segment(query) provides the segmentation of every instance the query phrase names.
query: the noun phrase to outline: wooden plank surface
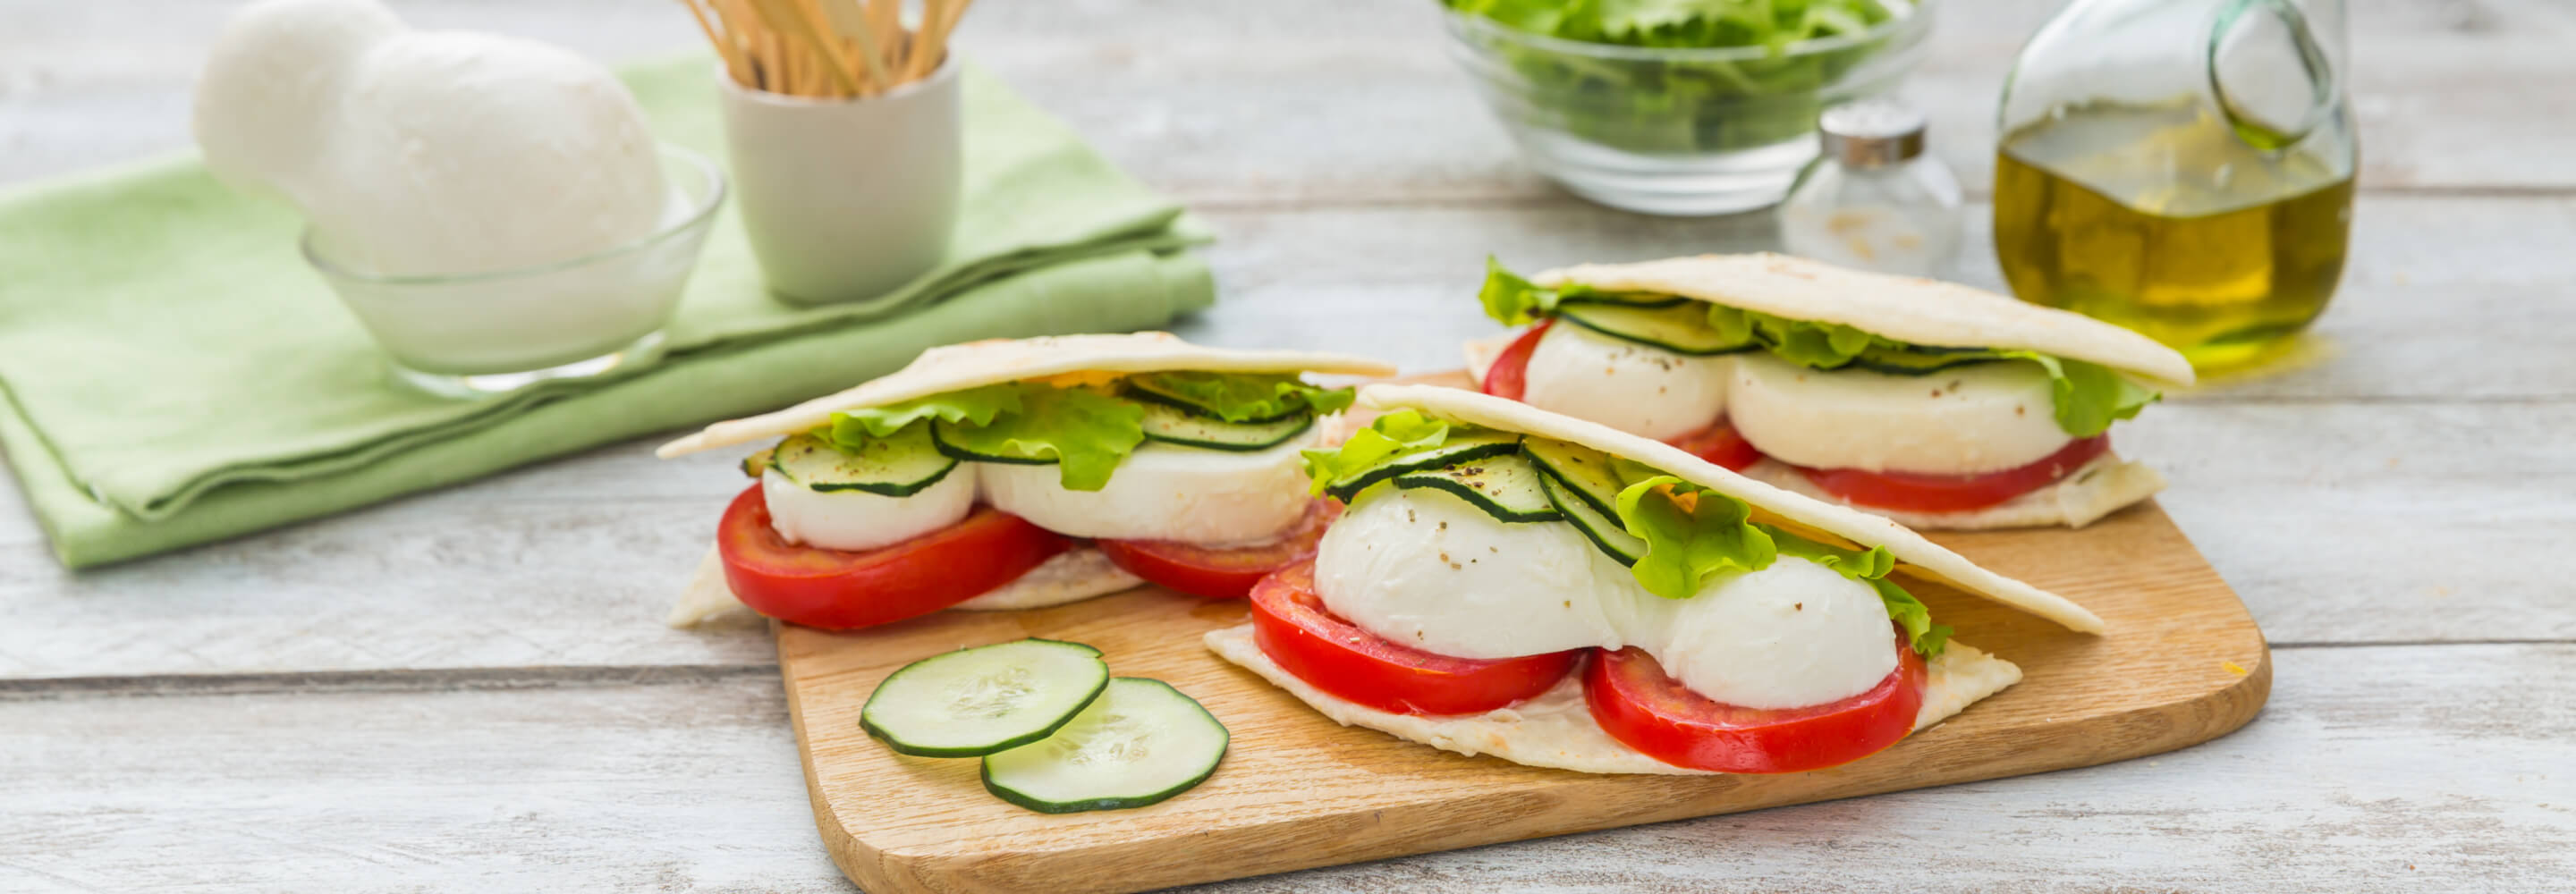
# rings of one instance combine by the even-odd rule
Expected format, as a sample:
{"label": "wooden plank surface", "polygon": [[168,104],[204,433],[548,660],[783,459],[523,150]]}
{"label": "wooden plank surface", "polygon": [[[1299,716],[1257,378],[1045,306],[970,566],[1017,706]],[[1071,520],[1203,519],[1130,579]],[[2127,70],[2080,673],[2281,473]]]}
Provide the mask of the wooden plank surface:
{"label": "wooden plank surface", "polygon": [[[364,894],[437,890],[850,891],[816,845],[777,677],[761,672],[571,683],[500,676],[315,691],[288,684],[215,696],[0,700],[0,868],[0,890],[15,892],[312,890]],[[2279,649],[2272,702],[2246,729],[2191,750],[2101,767],[1438,854],[1211,886],[1205,892],[1369,891],[2259,891],[2289,894],[2370,891],[2547,891],[2576,876],[2576,803],[2567,769],[2576,725],[2576,644]]]}
{"label": "wooden plank surface", "polygon": [[[1255,879],[1218,890],[2555,890],[2576,873],[2576,794],[2568,793],[2576,606],[2550,562],[2576,534],[2576,470],[2557,446],[2576,438],[2568,194],[2576,191],[2576,94],[2550,88],[2576,78],[2576,8],[2558,0],[2354,0],[2355,88],[2366,159],[2352,268],[2305,367],[2184,397],[2123,430],[2123,449],[2154,456],[2176,482],[2163,498],[2276,639],[2274,703],[2250,729],[2193,750],[2107,767]],[[323,522],[76,578],[53,566],[14,496],[0,495],[0,780],[0,890],[848,890],[814,845],[764,635],[672,633],[653,623],[730,480],[712,465],[656,464],[638,443]],[[1660,221],[1584,207],[1524,171],[1439,50],[1428,2],[1203,3],[1198,0],[986,0],[961,38],[971,52],[1147,180],[1216,215],[1225,304],[1189,329],[1217,343],[1329,337],[1428,369],[1453,364],[1446,340],[1484,323],[1450,313],[1486,250],[1519,261],[1735,247],[1762,236],[1763,218]],[[186,88],[225,4],[196,0],[0,1],[0,185],[185,145]],[[1980,191],[1993,91],[2015,46],[2055,0],[1954,0],[1910,93],[1932,113],[1935,147]],[[394,0],[415,22],[534,35],[613,60],[690,45],[690,27],[669,7],[609,0]],[[1360,331],[1321,323],[1356,306],[1381,314]],[[1968,278],[1992,284],[1992,265],[1972,235]]]}

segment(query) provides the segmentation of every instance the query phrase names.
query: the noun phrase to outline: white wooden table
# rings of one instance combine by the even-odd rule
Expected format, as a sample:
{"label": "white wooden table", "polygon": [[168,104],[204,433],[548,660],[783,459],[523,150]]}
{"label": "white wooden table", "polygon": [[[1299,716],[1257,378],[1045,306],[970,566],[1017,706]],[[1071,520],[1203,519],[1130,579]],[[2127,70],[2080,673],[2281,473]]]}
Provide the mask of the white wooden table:
{"label": "white wooden table", "polygon": [[[2164,503],[2250,605],[2277,650],[2273,701],[2251,727],[2206,746],[2127,764],[1239,881],[1210,890],[1876,890],[2539,891],[2576,887],[2576,585],[2561,567],[2576,539],[2576,82],[2576,9],[2561,0],[2360,0],[2352,13],[2365,168],[2351,265],[2304,366],[2182,395],[2123,429],[2123,447],[2171,474]],[[9,483],[0,492],[0,890],[561,890],[846,891],[812,830],[768,638],[761,631],[671,632],[657,622],[734,484],[721,455],[657,464],[640,441],[268,534],[77,575],[56,566]],[[965,27],[965,47],[1145,180],[1182,198],[1220,227],[1221,305],[1180,327],[1194,338],[1235,345],[1334,345],[1428,370],[1454,365],[1456,340],[1491,329],[1466,302],[1488,251],[1526,267],[1761,246],[1768,219],[1663,220],[1602,211],[1526,173],[1444,56],[1428,0],[988,0]],[[226,2],[0,0],[0,184],[184,146],[187,87]],[[1991,105],[2010,55],[2051,4],[2034,0],[1955,0],[1909,93],[1933,113],[1935,143],[1981,196],[1990,165]],[[674,4],[603,0],[400,2],[416,22],[529,34],[614,60],[690,46],[694,34]],[[1970,239],[1968,279],[1998,283],[1982,236]]]}

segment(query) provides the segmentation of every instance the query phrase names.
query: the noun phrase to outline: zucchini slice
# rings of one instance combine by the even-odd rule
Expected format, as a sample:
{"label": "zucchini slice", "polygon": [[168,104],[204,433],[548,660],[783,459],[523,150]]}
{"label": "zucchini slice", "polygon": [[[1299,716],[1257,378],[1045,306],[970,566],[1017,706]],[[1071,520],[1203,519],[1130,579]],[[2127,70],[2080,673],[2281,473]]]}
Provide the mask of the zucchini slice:
{"label": "zucchini slice", "polygon": [[1582,499],[1600,516],[1615,516],[1616,499],[1626,483],[1610,455],[1584,446],[1562,441],[1533,437],[1524,440],[1523,451],[1541,471],[1568,489],[1571,495]]}
{"label": "zucchini slice", "polygon": [[1327,494],[1348,504],[1360,492],[1375,484],[1407,473],[1437,469],[1464,461],[1483,459],[1512,453],[1518,450],[1520,438],[1517,434],[1487,430],[1455,432],[1439,447],[1395,459],[1349,477],[1335,480],[1326,487]]}
{"label": "zucchini slice", "polygon": [[1144,435],[1149,440],[1185,446],[1226,451],[1256,452],[1273,447],[1302,435],[1314,425],[1315,417],[1310,413],[1301,413],[1266,422],[1250,423],[1232,423],[1216,417],[1197,414],[1162,403],[1139,401],[1145,411],[1142,423]]}
{"label": "zucchini slice", "polygon": [[1632,566],[1647,553],[1648,543],[1625,531],[1614,515],[1599,510],[1573,488],[1552,475],[1542,474],[1540,478],[1544,490],[1552,505],[1560,511],[1567,522],[1579,531],[1605,554],[1624,565]]}
{"label": "zucchini slice", "polygon": [[770,468],[778,445],[773,445],[747,456],[740,462],[739,467],[747,477],[758,479]]}
{"label": "zucchini slice", "polygon": [[1613,337],[1684,355],[1705,356],[1743,352],[1759,347],[1758,340],[1727,341],[1708,323],[1706,303],[1690,301],[1683,305],[1660,307],[1585,303],[1561,304],[1558,310],[1559,318]]}
{"label": "zucchini slice", "polygon": [[934,420],[931,425],[932,438],[936,451],[945,456],[965,461],[1029,465],[1054,465],[1060,463],[1057,457],[1033,457],[1024,455],[987,453],[970,446],[958,437],[956,428],[945,421]]}
{"label": "zucchini slice", "polygon": [[1393,479],[1399,488],[1434,488],[1454,493],[1501,522],[1517,523],[1562,521],[1564,517],[1549,500],[1542,485],[1542,476],[1529,459],[1517,452],[1484,459],[1468,460],[1442,469],[1407,473]]}
{"label": "zucchini slice", "polygon": [[1124,677],[1111,679],[1098,699],[1047,739],[985,756],[981,776],[988,791],[1005,800],[1039,812],[1060,813],[1140,807],[1165,800],[1207,780],[1224,756],[1230,743],[1229,732],[1201,704],[1160,680]]}
{"label": "zucchini slice", "polygon": [[1043,639],[1025,639],[945,653],[908,664],[879,683],[861,711],[860,727],[901,754],[937,757],[967,757],[989,755],[1045,739],[1067,725],[1104,692],[1110,678],[1100,651],[1087,645]]}
{"label": "zucchini slice", "polygon": [[811,433],[790,436],[769,453],[768,465],[792,482],[818,492],[859,491],[893,497],[909,496],[940,481],[960,463],[934,448],[928,424],[909,425],[887,438],[870,438],[855,455]]}
{"label": "zucchini slice", "polygon": [[1909,351],[1901,351],[1872,346],[1855,357],[1846,367],[1899,375],[1925,375],[1953,368],[1983,363],[1998,362],[2000,358],[1984,355],[1984,349],[1957,349],[1919,348]]}

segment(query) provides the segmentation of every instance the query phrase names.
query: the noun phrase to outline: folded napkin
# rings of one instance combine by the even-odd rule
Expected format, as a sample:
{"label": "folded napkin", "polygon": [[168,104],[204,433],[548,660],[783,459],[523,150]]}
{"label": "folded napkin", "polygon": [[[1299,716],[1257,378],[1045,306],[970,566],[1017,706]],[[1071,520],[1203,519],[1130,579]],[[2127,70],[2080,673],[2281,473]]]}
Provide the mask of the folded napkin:
{"label": "folded napkin", "polygon": [[[858,304],[796,307],[767,296],[737,215],[722,212],[669,333],[663,362],[613,379],[551,383],[502,397],[467,402],[417,395],[391,385],[376,347],[296,252],[301,223],[290,210],[239,196],[212,181],[192,158],[28,186],[0,196],[0,443],[62,562],[75,567],[130,558],[329,513],[607,442],[782,405],[889,372],[929,346],[976,338],[1147,328],[1213,301],[1213,283],[1202,261],[1180,250],[1206,237],[1172,202],[1141,187],[991,76],[970,67],[965,74],[965,190],[954,248],[943,266],[892,294]],[[631,70],[626,77],[663,139],[723,157],[711,62],[695,58]]]}

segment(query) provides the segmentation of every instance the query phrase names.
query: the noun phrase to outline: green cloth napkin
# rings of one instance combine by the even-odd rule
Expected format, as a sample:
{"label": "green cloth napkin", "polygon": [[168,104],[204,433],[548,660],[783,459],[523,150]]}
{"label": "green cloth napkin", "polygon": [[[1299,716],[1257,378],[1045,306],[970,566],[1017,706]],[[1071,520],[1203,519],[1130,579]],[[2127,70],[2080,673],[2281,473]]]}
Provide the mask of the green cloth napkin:
{"label": "green cloth napkin", "polygon": [[[76,567],[140,556],[350,508],[611,441],[791,403],[893,370],[927,347],[969,339],[1147,328],[1211,303],[1214,285],[1202,261],[1180,250],[1207,238],[1172,202],[1138,185],[994,78],[972,67],[965,73],[966,185],[955,247],[943,267],[885,297],[850,305],[795,307],[768,296],[733,209],[722,212],[669,333],[670,354],[659,364],[613,379],[553,383],[499,398],[465,402],[417,395],[391,385],[376,347],[296,252],[300,222],[290,210],[231,193],[188,158],[46,183],[0,196],[0,441],[61,561]],[[662,138],[722,158],[711,62],[694,58],[632,70],[626,77]]]}

